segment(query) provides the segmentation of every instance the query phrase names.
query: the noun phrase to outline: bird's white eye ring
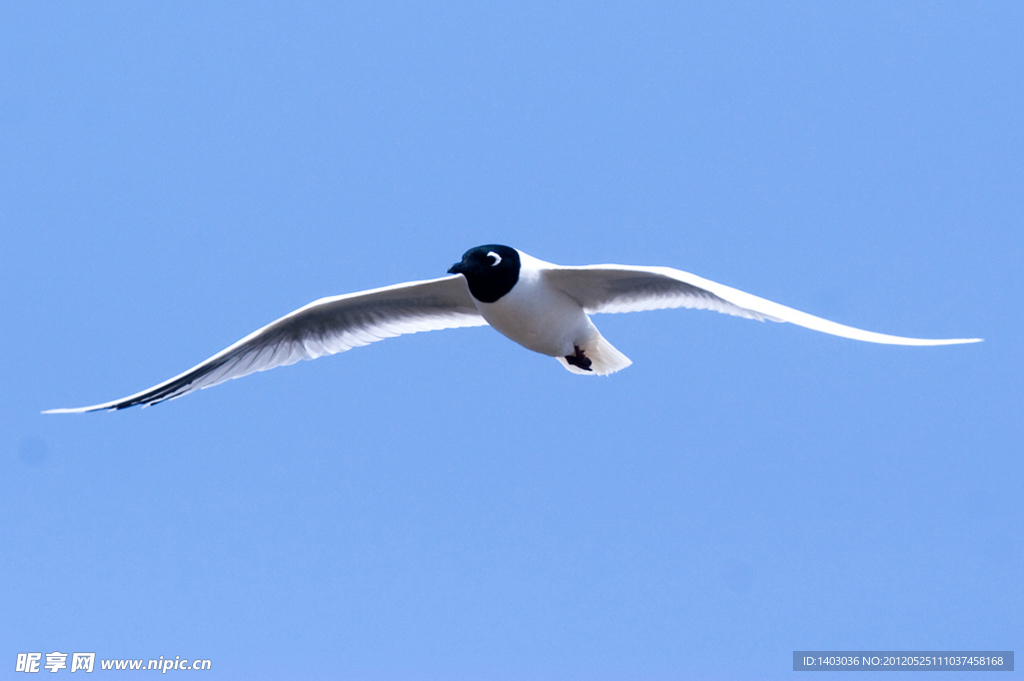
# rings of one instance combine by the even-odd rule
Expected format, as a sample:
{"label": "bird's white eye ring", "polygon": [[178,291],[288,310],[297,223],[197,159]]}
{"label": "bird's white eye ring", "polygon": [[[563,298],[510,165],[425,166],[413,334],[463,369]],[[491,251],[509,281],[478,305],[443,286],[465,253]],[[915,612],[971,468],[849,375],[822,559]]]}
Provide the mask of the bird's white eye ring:
{"label": "bird's white eye ring", "polygon": [[492,267],[501,264],[502,259],[495,251],[491,251],[487,253],[487,257],[492,258],[494,260],[491,264]]}

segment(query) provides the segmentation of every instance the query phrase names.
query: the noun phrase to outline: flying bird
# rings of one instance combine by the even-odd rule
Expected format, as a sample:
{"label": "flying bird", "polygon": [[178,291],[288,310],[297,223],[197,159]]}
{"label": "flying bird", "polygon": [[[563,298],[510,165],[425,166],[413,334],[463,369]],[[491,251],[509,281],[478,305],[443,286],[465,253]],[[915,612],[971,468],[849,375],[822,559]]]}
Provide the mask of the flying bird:
{"label": "flying bird", "polygon": [[504,245],[485,245],[470,249],[448,271],[449,276],[401,284],[317,300],[263,327],[182,374],[136,394],[121,399],[85,407],[49,410],[43,413],[79,413],[159,403],[248,374],[340,352],[394,336],[431,330],[488,325],[527,349],[556,358],[570,372],[585,375],[609,375],[633,363],[602,336],[589,315],[684,307],[709,310],[760,321],[787,322],[825,333],[861,341],[895,345],[928,346],[974,343],[983,339],[919,339],[870,332],[823,319],[674,268],[618,265],[558,266]]}

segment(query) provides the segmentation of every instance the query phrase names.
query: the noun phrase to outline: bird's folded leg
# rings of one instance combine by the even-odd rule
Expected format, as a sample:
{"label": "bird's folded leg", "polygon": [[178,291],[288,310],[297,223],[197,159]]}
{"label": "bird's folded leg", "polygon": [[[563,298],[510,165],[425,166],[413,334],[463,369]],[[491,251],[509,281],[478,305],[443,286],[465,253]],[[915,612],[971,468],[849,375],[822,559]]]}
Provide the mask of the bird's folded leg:
{"label": "bird's folded leg", "polygon": [[592,360],[586,356],[583,350],[578,345],[574,345],[575,354],[571,355],[568,355],[564,358],[568,363],[585,371],[591,371]]}

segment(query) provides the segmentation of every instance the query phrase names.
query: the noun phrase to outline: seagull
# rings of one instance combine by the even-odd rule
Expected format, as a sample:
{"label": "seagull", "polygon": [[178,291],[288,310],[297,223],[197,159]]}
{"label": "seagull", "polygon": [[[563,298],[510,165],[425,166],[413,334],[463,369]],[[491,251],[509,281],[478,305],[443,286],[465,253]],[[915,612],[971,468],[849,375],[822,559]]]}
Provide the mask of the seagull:
{"label": "seagull", "polygon": [[259,329],[187,371],[153,387],[121,399],[85,407],[49,410],[42,413],[79,413],[156,404],[245,375],[345,351],[390,337],[432,330],[489,325],[526,349],[555,358],[570,372],[583,375],[609,375],[629,366],[632,362],[601,335],[589,316],[598,313],[618,313],[673,308],[704,309],[760,321],[787,322],[823,333],[873,343],[915,346],[936,346],[979,342],[983,339],[921,339],[875,333],[823,319],[680,270],[666,267],[617,265],[560,266],[537,259],[509,246],[491,244],[472,248],[440,278],[410,282],[317,300]]}

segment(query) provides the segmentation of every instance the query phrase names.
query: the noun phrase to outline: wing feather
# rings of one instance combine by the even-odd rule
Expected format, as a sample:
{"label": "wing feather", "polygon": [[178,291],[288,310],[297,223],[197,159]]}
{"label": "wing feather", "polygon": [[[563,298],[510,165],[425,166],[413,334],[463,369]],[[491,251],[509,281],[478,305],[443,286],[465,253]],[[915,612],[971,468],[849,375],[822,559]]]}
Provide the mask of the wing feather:
{"label": "wing feather", "polygon": [[550,267],[543,273],[551,283],[582,305],[587,313],[615,313],[674,308],[708,309],[731,315],[762,321],[788,322],[817,331],[856,340],[886,344],[921,346],[947,345],[978,342],[983,339],[920,339],[877,333],[833,322],[673,268],[612,265],[595,265],[576,267]]}
{"label": "wing feather", "polygon": [[477,312],[464,277],[458,274],[437,279],[413,282],[317,300],[265,326],[182,374],[141,392],[115,401],[79,408],[49,410],[43,413],[77,413],[102,410],[116,410],[138,405],[154,404],[256,372],[340,352],[398,335],[443,329],[486,325],[486,321]]}

